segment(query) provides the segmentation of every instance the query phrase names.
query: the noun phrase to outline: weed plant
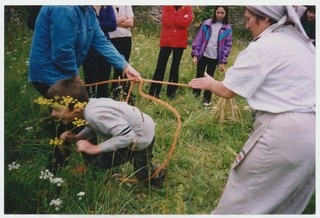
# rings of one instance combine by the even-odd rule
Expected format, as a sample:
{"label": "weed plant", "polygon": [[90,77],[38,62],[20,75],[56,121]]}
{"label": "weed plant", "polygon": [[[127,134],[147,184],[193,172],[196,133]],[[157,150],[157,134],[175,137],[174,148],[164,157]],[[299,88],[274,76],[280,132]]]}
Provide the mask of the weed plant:
{"label": "weed plant", "polygon": [[[5,206],[5,214],[209,214],[216,205],[224,187],[231,165],[251,131],[252,117],[244,99],[236,96],[236,101],[241,111],[241,119],[237,121],[227,121],[221,125],[213,115],[213,110],[204,108],[201,101],[194,98],[190,88],[180,87],[174,100],[167,99],[165,95],[166,84],[163,86],[161,99],[174,107],[180,113],[182,126],[177,143],[172,156],[166,168],[168,173],[163,189],[155,189],[138,184],[116,181],[114,174],[129,176],[134,172],[129,163],[107,171],[88,165],[88,171],[82,173],[76,172],[75,167],[84,163],[82,156],[74,151],[71,155],[66,166],[55,175],[50,174],[46,169],[48,157],[52,151],[52,147],[49,143],[50,137],[46,127],[50,121],[48,108],[43,108],[33,102],[39,95],[27,80],[28,60],[32,34],[23,23],[5,22],[5,68],[4,95],[5,105],[4,158],[5,170],[4,174]],[[138,87],[134,86],[133,93],[137,96],[136,105],[144,112],[150,115],[156,123],[156,139],[154,149],[154,163],[162,164],[168,156],[177,126],[177,119],[171,111],[159,104],[141,97],[138,92]],[[137,26],[133,31],[133,41],[131,63],[141,74],[144,79],[151,79],[156,65],[159,48],[159,40],[157,30],[153,35],[149,30]],[[181,64],[179,83],[188,83],[195,75],[196,68],[192,63],[190,55],[190,46],[184,52]],[[233,46],[228,65],[232,65],[236,56],[244,47],[243,43],[235,41]],[[150,84],[145,83],[142,90],[147,93]],[[213,96],[213,105],[218,101],[218,97]],[[223,78],[223,73],[217,73],[216,77]]]}

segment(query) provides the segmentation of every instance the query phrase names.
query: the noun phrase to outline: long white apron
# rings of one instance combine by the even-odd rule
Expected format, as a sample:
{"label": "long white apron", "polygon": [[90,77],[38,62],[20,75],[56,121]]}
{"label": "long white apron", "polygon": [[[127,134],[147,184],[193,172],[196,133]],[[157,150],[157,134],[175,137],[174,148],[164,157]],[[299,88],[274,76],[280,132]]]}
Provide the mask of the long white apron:
{"label": "long white apron", "polygon": [[315,113],[300,113],[290,112],[277,114],[273,114],[264,112],[258,112],[255,121],[253,131],[236,160],[230,172],[226,186],[220,199],[217,208],[211,213],[216,214],[268,214],[272,213],[283,214],[298,214],[303,212],[315,189]]}

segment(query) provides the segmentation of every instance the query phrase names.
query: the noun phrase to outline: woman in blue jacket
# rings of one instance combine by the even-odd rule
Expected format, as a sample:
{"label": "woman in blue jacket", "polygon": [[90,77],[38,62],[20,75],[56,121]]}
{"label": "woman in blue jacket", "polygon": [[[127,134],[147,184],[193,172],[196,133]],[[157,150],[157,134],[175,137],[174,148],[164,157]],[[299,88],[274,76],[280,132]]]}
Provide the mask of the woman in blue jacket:
{"label": "woman in blue jacket", "polygon": [[[225,70],[225,65],[232,46],[232,30],[228,20],[228,6],[216,6],[214,10],[213,17],[204,21],[196,36],[193,41],[192,46],[192,52],[191,54],[193,63],[197,65],[197,69],[196,78],[203,77],[206,69],[209,75],[213,77],[215,70],[218,65],[220,69]],[[204,91],[204,106],[209,108],[211,101],[211,97],[212,93],[209,91]],[[196,97],[200,97],[201,89],[193,89],[193,92]]]}
{"label": "woman in blue jacket", "polygon": [[29,80],[37,90],[41,94],[45,96],[48,89],[58,80],[79,76],[79,68],[83,62],[90,48],[91,47],[97,51],[104,59],[111,63],[115,68],[120,69],[127,75],[129,79],[140,79],[140,74],[134,69],[128,63],[107,38],[101,29],[94,10],[92,6],[42,6],[36,21],[31,47],[29,66]]}

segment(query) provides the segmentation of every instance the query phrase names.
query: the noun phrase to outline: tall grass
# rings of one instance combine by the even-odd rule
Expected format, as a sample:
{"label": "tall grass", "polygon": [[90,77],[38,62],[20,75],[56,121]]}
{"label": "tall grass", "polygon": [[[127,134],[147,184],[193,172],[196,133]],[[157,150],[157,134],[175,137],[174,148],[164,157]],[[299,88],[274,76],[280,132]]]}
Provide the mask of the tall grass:
{"label": "tall grass", "polygon": [[[222,126],[213,115],[213,110],[203,108],[201,101],[194,98],[189,88],[180,87],[175,100],[168,100],[165,95],[165,84],[162,90],[162,100],[167,102],[175,108],[180,113],[182,125],[178,141],[173,154],[167,166],[168,176],[162,189],[155,189],[138,184],[128,183],[121,183],[115,179],[114,174],[129,176],[134,172],[130,164],[106,171],[88,165],[89,170],[84,173],[78,173],[74,168],[80,164],[84,164],[83,158],[76,152],[72,153],[66,166],[54,176],[63,180],[60,186],[48,179],[40,179],[41,171],[45,173],[47,160],[52,148],[49,144],[49,134],[46,130],[46,126],[49,121],[47,108],[40,107],[33,102],[39,95],[27,81],[28,58],[32,33],[23,24],[11,23],[6,22],[5,27],[5,143],[5,213],[10,214],[207,214],[215,207],[224,187],[230,167],[233,162],[235,155],[240,149],[247,138],[251,128],[252,120],[250,110],[246,110],[246,103],[243,98],[237,97],[236,101],[241,111],[241,121],[227,121]],[[156,123],[156,140],[154,148],[154,163],[162,164],[167,157],[177,126],[177,120],[171,111],[161,105],[140,97],[136,85],[133,92],[137,97],[136,105],[143,111],[153,117]],[[131,63],[141,74],[144,79],[151,79],[155,68],[159,49],[158,45],[159,41],[157,34],[153,34],[145,29],[137,27],[133,33],[133,48],[131,58]],[[179,82],[186,83],[195,77],[195,66],[191,63],[190,48],[186,48],[183,56],[180,69]],[[238,53],[244,48],[243,44],[235,42],[232,51],[229,61],[230,66],[233,62]],[[50,204],[53,199],[60,199],[63,203],[58,207]],[[8,165],[13,163],[21,165],[16,169],[9,169]],[[148,92],[149,84],[145,83],[143,88],[144,92]],[[81,192],[85,193],[81,200],[78,195]],[[219,98],[213,97],[213,103],[217,102]]]}

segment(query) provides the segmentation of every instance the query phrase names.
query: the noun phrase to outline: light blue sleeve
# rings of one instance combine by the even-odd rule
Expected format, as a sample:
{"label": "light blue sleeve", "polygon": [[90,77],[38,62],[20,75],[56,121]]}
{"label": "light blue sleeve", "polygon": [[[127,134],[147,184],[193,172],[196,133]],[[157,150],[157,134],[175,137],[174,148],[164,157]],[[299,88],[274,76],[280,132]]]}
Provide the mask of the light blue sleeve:
{"label": "light blue sleeve", "polygon": [[127,63],[125,59],[112,44],[111,41],[106,38],[104,33],[100,27],[97,18],[96,21],[96,25],[93,27],[95,28],[93,36],[92,43],[93,48],[111,64],[114,68],[122,70],[124,69]]}
{"label": "light blue sleeve", "polygon": [[70,8],[66,7],[55,7],[52,11],[51,19],[52,21],[50,29],[51,39],[51,48],[52,52],[51,57],[57,68],[66,73],[77,74],[78,70],[78,66],[77,66],[74,46],[77,38],[77,22],[76,18],[74,14]]}

